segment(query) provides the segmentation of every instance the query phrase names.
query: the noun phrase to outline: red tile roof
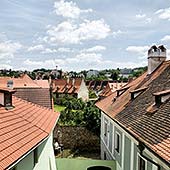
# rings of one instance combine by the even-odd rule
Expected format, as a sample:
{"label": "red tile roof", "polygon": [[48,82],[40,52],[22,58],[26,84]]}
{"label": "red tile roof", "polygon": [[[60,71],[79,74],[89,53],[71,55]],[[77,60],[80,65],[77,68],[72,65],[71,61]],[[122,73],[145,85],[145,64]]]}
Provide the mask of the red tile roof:
{"label": "red tile roof", "polygon": [[40,88],[38,84],[32,80],[29,76],[25,74],[24,76],[18,78],[4,77],[0,77],[0,87],[7,87],[7,81],[9,80],[13,80],[13,87],[18,88],[29,88],[27,87],[32,88]]}
{"label": "red tile roof", "polygon": [[50,109],[25,101],[16,97],[13,97],[13,102],[14,108],[10,110],[6,110],[4,107],[0,107],[0,170],[4,170],[20,158],[49,135],[54,127],[57,120],[59,116],[59,113],[55,112],[54,112]]}
{"label": "red tile roof", "polygon": [[18,78],[4,77],[0,77],[0,88],[6,88],[7,86],[7,81],[9,80],[13,80],[13,86],[14,90],[16,90],[15,96],[23,99],[45,107],[52,108],[52,102],[48,80],[33,80],[26,74],[22,75],[24,76]]}
{"label": "red tile roof", "polygon": [[59,79],[53,80],[53,92],[62,93],[73,94],[77,94],[80,88],[81,84],[83,80],[84,79],[78,78],[74,78],[76,79],[71,79],[70,78],[69,83],[67,79]]}
{"label": "red tile roof", "polygon": [[110,95],[115,91],[121,88],[127,84],[128,83],[112,83],[108,82],[107,86],[105,87],[99,95],[99,96],[104,97],[106,97]]}
{"label": "red tile roof", "polygon": [[[128,131],[135,137],[142,142],[148,147],[156,154],[169,164],[170,164],[170,99],[168,100],[159,107],[155,109],[153,106],[155,99],[154,93],[162,91],[169,90],[170,84],[169,78],[170,72],[170,61],[166,61],[157,68],[151,75],[147,75],[147,73],[145,73],[127,85],[129,88],[122,94],[118,98],[116,92],[107,97],[96,104],[102,111],[110,117],[117,122]],[[131,98],[130,92],[144,87],[149,87],[133,100]],[[148,114],[148,110],[152,112],[152,114]]]}

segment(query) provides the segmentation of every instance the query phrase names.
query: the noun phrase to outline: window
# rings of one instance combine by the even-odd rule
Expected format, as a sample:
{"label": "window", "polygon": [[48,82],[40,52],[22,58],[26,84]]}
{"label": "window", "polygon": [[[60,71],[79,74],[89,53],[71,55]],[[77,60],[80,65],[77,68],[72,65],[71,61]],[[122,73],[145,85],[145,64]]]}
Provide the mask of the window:
{"label": "window", "polygon": [[104,153],[104,160],[107,160],[107,156],[105,150]]}
{"label": "window", "polygon": [[12,95],[9,93],[5,93],[4,99],[4,103],[5,107],[13,106],[12,105]]}
{"label": "window", "polygon": [[107,136],[107,134],[108,128],[107,130],[108,126],[107,121],[105,119],[104,128],[104,136]]}
{"label": "window", "polygon": [[120,152],[120,134],[116,132],[115,143],[115,149],[119,154]]}
{"label": "window", "polygon": [[35,148],[33,153],[34,155],[33,154],[34,158],[34,165],[35,167],[36,163],[38,163],[38,148]]}
{"label": "window", "polygon": [[138,170],[146,170],[146,162],[139,154],[138,157]]}

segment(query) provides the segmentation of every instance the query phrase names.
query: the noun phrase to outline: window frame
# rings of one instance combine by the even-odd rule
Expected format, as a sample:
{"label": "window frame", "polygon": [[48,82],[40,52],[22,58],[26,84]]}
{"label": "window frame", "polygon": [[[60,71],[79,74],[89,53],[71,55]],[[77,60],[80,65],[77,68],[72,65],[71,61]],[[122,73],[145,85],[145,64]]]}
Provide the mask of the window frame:
{"label": "window frame", "polygon": [[[119,132],[117,131],[116,130],[115,139],[115,150],[120,156],[121,145],[121,141],[120,143],[121,139],[121,136]],[[120,138],[117,138],[118,137]],[[118,139],[119,139],[119,140],[118,141]]]}
{"label": "window frame", "polygon": [[35,148],[33,152],[33,156],[34,166],[38,163],[38,158],[39,160],[38,155],[38,148]]}
{"label": "window frame", "polygon": [[[137,156],[137,170],[147,170],[147,161],[143,156],[138,153]],[[145,163],[144,169],[141,169],[140,163],[140,159],[142,159]]]}

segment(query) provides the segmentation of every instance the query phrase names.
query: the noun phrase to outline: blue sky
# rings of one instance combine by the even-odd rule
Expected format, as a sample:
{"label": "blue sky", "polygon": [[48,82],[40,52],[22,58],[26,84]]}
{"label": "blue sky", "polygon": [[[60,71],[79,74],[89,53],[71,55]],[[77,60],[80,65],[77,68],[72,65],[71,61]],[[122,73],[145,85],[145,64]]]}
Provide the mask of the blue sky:
{"label": "blue sky", "polygon": [[52,0],[1,0],[0,11],[0,68],[10,68],[20,70],[32,70],[38,68],[55,68],[56,64],[61,69],[69,71],[73,70],[78,71],[86,69],[95,69],[124,68],[143,66],[147,65],[147,51],[150,46],[154,44],[158,45],[163,44],[167,47],[169,55],[170,43],[170,0],[145,0],[141,1],[137,0],[118,0],[120,1],[112,0]]}

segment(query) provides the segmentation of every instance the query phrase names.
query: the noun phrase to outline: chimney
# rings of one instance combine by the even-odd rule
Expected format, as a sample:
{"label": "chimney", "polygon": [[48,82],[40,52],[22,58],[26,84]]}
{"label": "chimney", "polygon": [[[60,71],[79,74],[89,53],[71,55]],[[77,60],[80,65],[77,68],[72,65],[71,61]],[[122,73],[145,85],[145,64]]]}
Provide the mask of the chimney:
{"label": "chimney", "polygon": [[75,78],[73,78],[72,81],[72,86],[76,85],[75,84]]}
{"label": "chimney", "polygon": [[13,80],[7,80],[7,88],[12,89],[13,89]]}
{"label": "chimney", "polygon": [[12,94],[15,93],[15,90],[5,88],[1,88],[0,91],[0,105],[3,106],[8,110],[13,108],[12,101]]}
{"label": "chimney", "polygon": [[152,73],[160,64],[166,60],[166,48],[162,45],[161,45],[157,47],[155,45],[151,47],[148,51],[148,75]]}

